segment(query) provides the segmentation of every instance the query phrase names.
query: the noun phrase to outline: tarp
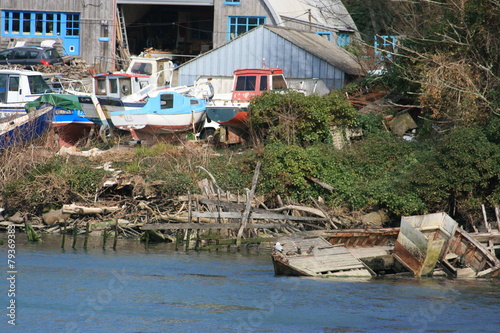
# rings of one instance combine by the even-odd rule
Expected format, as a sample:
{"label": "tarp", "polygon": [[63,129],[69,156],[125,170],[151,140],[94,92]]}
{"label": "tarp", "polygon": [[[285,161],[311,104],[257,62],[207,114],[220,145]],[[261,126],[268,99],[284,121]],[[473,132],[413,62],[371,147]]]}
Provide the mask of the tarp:
{"label": "tarp", "polygon": [[31,106],[37,109],[44,103],[48,104],[67,110],[82,110],[82,107],[78,100],[78,96],[74,95],[66,94],[45,94],[33,101],[29,102],[25,105],[25,108],[28,112]]}

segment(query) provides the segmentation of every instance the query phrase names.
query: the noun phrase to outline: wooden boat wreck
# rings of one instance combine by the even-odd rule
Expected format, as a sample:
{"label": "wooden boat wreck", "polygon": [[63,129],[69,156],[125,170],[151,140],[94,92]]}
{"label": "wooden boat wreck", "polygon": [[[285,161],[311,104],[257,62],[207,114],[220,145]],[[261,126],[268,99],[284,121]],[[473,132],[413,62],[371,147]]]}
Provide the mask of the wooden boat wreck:
{"label": "wooden boat wreck", "polygon": [[369,277],[377,275],[360,260],[352,255],[344,246],[334,246],[320,236],[310,236],[308,237],[295,237],[283,238],[275,246],[272,255],[274,270],[276,275],[301,276],[319,276],[323,277],[334,276],[346,276]]}
{"label": "wooden boat wreck", "polygon": [[[429,276],[442,272],[452,278],[485,278],[500,277],[500,261],[470,234],[465,231],[450,217],[444,213],[401,217],[401,228],[364,229],[352,229],[321,231],[280,239],[272,253],[275,275],[336,276],[359,276],[360,267],[356,266],[353,262],[361,263],[371,275],[402,274],[416,277]],[[323,251],[303,251],[313,245],[323,248],[321,239],[328,244]],[[320,239],[317,244],[310,243],[313,237]]]}
{"label": "wooden boat wreck", "polygon": [[336,246],[343,245],[354,256],[360,260],[374,272],[378,275],[395,274],[407,274],[408,270],[396,260],[392,253],[400,228],[368,228],[364,229],[344,229],[330,230],[323,232],[323,237],[331,244]]}
{"label": "wooden boat wreck", "polygon": [[445,213],[436,213],[417,216],[404,216],[401,220],[401,229],[392,254],[417,277],[431,275],[436,268],[441,267],[450,277],[500,277],[500,261],[468,233],[458,226],[457,222]]}

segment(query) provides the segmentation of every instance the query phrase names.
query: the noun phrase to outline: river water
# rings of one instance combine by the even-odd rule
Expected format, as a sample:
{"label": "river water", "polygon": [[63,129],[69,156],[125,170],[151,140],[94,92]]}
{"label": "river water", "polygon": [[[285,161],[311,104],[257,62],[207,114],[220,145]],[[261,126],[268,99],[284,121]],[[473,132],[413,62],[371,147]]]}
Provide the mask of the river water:
{"label": "river water", "polygon": [[146,247],[138,241],[120,239],[115,252],[111,244],[103,251],[101,238],[91,238],[89,248],[83,251],[81,241],[72,250],[71,237],[66,240],[65,249],[61,249],[61,237],[44,235],[42,243],[28,243],[24,234],[16,233],[14,266],[8,267],[7,234],[3,232],[0,237],[5,243],[0,247],[1,267],[4,273],[0,302],[3,313],[0,324],[0,332],[323,332],[500,332],[500,280],[452,280],[432,278],[394,278],[366,279],[274,277],[269,248],[262,245],[238,251],[228,250],[201,252],[178,250],[171,243]]}

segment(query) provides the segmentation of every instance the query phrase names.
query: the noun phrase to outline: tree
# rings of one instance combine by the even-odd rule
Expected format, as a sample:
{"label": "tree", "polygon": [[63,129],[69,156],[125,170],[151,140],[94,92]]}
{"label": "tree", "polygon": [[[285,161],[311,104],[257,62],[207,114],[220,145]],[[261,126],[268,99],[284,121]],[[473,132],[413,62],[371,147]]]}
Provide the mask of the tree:
{"label": "tree", "polygon": [[431,119],[445,121],[452,127],[473,124],[485,124],[493,113],[500,116],[500,39],[498,35],[500,31],[500,0],[444,0],[440,1],[402,1],[398,3],[398,14],[393,33],[401,36],[397,54],[391,68],[392,74],[406,81],[406,88],[410,87],[410,93],[416,96],[415,101]]}

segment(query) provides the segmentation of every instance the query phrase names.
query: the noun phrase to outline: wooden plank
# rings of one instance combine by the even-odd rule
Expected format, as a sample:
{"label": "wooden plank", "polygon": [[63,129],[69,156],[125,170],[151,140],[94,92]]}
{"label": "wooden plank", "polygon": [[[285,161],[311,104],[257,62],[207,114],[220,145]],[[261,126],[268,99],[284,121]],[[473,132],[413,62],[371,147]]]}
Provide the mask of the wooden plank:
{"label": "wooden plank", "polygon": [[[208,223],[204,224],[196,223],[164,223],[160,224],[146,224],[141,227],[141,230],[185,230],[189,229],[196,230],[223,229],[236,229],[240,227],[240,223]],[[260,229],[264,228],[273,229],[278,229],[282,227],[282,224],[262,223],[251,223],[246,225],[248,229]]]}
{"label": "wooden plank", "polygon": [[[326,221],[326,218],[317,217],[299,216],[294,216],[269,212],[267,213],[260,213],[250,212],[250,219],[272,219],[279,220],[302,221]],[[196,212],[192,212],[192,217],[209,218],[227,218],[242,219],[242,213],[240,212]]]}

